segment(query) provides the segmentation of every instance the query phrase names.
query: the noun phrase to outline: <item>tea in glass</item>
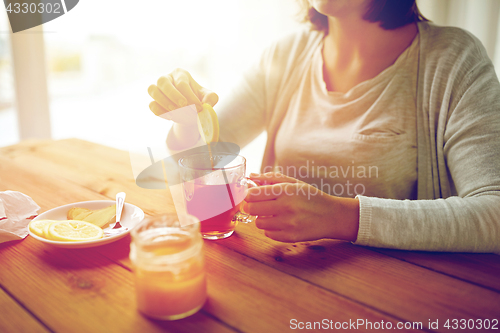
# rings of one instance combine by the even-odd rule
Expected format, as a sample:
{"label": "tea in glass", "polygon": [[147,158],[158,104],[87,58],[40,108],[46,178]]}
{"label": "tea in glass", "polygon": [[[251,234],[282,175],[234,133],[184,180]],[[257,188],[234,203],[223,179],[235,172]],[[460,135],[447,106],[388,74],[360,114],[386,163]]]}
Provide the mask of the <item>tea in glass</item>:
{"label": "tea in glass", "polygon": [[220,239],[228,237],[233,233],[238,222],[253,222],[256,217],[244,213],[241,208],[248,186],[258,186],[245,176],[246,161],[244,157],[235,154],[225,153],[210,154],[205,152],[182,157],[179,161],[187,212],[197,217],[201,222],[201,232],[204,239]]}

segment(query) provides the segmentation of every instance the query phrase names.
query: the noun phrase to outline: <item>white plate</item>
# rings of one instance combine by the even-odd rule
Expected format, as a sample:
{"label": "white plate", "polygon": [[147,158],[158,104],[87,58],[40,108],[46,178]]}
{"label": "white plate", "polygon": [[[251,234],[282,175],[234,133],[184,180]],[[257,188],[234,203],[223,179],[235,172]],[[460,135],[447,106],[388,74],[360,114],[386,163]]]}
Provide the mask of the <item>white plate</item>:
{"label": "white plate", "polygon": [[[144,219],[144,212],[138,207],[125,202],[120,223],[122,226],[127,228],[127,230],[117,235],[102,238],[97,240],[74,242],[68,242],[49,240],[36,235],[29,230],[28,229],[30,236],[40,241],[57,247],[68,248],[85,248],[103,245],[119,240],[125,236],[138,224]],[[89,201],[73,203],[55,208],[47,211],[39,215],[32,220],[43,220],[47,219],[54,220],[67,220],[67,213],[71,207],[80,207],[95,210],[104,208],[115,204],[115,201],[109,200],[100,200],[96,201]]]}

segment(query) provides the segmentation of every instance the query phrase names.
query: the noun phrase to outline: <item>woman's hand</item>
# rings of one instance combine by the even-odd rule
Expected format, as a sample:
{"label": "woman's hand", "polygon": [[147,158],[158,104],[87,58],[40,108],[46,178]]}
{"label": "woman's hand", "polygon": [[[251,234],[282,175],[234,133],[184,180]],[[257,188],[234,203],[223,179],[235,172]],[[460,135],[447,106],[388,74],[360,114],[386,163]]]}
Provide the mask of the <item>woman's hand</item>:
{"label": "woman's hand", "polygon": [[[174,121],[175,123],[167,139],[168,146],[172,149],[181,149],[188,148],[195,144],[198,140],[199,136],[197,125],[197,112],[201,112],[203,103],[207,103],[213,106],[218,102],[218,95],[211,91],[199,85],[191,76],[188,72],[182,69],[176,69],[168,75],[159,78],[156,85],[150,85],[148,89],[149,95],[154,99],[149,106],[151,111],[156,115],[166,119]],[[192,108],[184,108],[182,107],[195,104],[196,111]]]}
{"label": "woman's hand", "polygon": [[218,95],[211,91],[201,86],[191,77],[190,73],[182,69],[176,69],[169,74],[159,78],[156,85],[150,85],[148,89],[148,93],[155,100],[150,103],[150,110],[156,115],[160,115],[177,109],[185,106],[194,104],[199,113],[202,109],[202,104],[207,103],[213,106],[218,102]]}
{"label": "woman's hand", "polygon": [[359,203],[357,199],[335,197],[321,191],[315,187],[291,177],[276,173],[268,173],[260,175],[250,175],[251,179],[262,185],[249,189],[245,200],[244,211],[250,214],[259,216],[256,222],[256,227],[265,230],[266,236],[275,240],[285,242],[292,242],[309,241],[324,238],[342,239],[352,241],[356,241],[359,224]]}

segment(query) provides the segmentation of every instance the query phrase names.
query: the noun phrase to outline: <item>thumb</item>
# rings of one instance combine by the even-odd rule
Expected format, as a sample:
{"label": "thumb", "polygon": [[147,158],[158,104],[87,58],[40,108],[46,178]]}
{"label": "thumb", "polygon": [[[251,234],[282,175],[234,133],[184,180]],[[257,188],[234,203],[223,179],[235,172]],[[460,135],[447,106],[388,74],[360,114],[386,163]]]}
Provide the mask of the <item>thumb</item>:
{"label": "thumb", "polygon": [[201,88],[200,91],[202,97],[201,101],[202,103],[206,103],[212,106],[213,107],[218,102],[219,98],[217,94],[210,90],[205,88]]}
{"label": "thumb", "polygon": [[289,183],[297,183],[302,182],[295,178],[284,175],[280,173],[274,172],[267,172],[269,173],[261,174],[250,174],[250,178],[255,181],[258,181],[261,185],[268,184]]}

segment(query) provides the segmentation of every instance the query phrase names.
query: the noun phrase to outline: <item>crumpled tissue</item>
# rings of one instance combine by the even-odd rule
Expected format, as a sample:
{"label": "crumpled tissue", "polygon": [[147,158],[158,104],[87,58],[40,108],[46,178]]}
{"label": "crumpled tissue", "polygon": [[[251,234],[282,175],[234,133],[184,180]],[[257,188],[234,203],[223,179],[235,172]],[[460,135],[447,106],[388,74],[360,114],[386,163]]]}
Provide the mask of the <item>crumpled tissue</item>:
{"label": "crumpled tissue", "polygon": [[14,191],[5,191],[0,193],[0,243],[15,240],[24,239],[28,234],[28,226],[31,220],[36,217],[40,209],[40,207],[28,196],[20,192]]}

